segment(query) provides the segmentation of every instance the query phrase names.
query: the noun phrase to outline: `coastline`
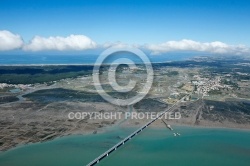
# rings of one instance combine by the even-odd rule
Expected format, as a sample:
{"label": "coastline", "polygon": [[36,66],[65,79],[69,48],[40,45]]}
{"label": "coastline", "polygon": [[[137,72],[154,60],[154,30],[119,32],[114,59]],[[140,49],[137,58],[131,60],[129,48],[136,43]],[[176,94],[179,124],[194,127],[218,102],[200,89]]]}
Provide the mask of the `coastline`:
{"label": "coastline", "polygon": [[[2,151],[0,151],[0,154],[3,153],[11,151],[17,149],[32,145],[47,143],[53,141],[55,141],[59,139],[65,139],[77,137],[87,137],[96,135],[97,136],[101,134],[106,134],[111,133],[117,131],[131,131],[131,133],[128,133],[128,135],[139,128],[136,125],[132,126],[123,126],[125,125],[119,126],[114,125],[110,126],[107,126],[103,128],[102,128],[95,133],[91,132],[93,131],[88,131],[84,133],[80,134],[81,133],[73,133],[71,134],[69,133],[57,136],[55,138],[43,141],[34,142],[30,142],[23,144],[19,144],[6,150]],[[237,128],[225,127],[220,126],[216,127],[212,126],[190,125],[180,124],[171,124],[172,129],[173,127],[173,132],[175,131],[176,127],[179,128],[195,129],[206,130],[214,130],[221,131],[219,130],[225,131],[244,132],[250,133],[250,129]],[[162,125],[162,126],[157,125],[155,125],[149,126],[149,129],[154,130],[164,130],[169,131],[169,129]]]}
{"label": "coastline", "polygon": [[[163,163],[175,162],[175,165],[184,165],[176,163],[176,162],[181,161],[189,162],[194,161],[198,164],[207,157],[216,165],[222,165],[217,163],[219,154],[221,153],[236,156],[229,162],[237,162],[242,163],[241,154],[238,154],[239,150],[246,151],[244,161],[249,161],[247,155],[250,149],[250,145],[247,141],[250,135],[250,132],[246,132],[237,130],[213,129],[208,129],[180,126],[176,127],[174,132],[178,132],[182,135],[174,137],[173,132],[165,128],[152,128],[150,127],[131,140],[123,147],[106,159],[99,163],[100,165],[106,165],[115,166],[122,160],[121,166],[125,166],[132,162],[136,165],[145,165],[145,160],[146,160],[147,165],[150,166],[156,165],[151,160],[158,156],[157,165],[164,165]],[[47,142],[27,144],[16,147],[5,152],[0,152],[0,165],[19,166],[24,166],[30,163],[29,165],[43,166],[44,165],[62,166],[73,165],[78,166],[85,165],[114,145],[135,130],[135,128],[115,128],[115,130],[106,131],[95,135],[91,134],[85,135],[72,135],[59,137]],[[199,156],[199,162],[195,159],[190,158],[189,155],[194,153]],[[144,160],[137,160],[139,156],[145,158]],[[175,160],[180,158],[183,160]],[[223,163],[227,161],[222,160]]]}

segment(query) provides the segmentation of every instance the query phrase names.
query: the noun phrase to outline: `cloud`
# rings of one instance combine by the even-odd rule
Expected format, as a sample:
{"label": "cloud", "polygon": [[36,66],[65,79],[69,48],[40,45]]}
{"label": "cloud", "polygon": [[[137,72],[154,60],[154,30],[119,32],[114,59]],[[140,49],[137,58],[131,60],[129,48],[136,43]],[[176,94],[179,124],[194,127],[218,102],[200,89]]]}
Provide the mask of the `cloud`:
{"label": "cloud", "polygon": [[212,42],[208,43],[209,42],[203,43],[191,40],[183,39],[184,40],[176,41],[169,41],[164,43],[158,44],[150,44],[145,46],[145,48],[150,50],[151,52],[152,50],[152,54],[160,54],[173,51],[195,51],[212,53],[221,54],[236,54],[234,55],[248,54],[250,53],[250,49],[247,47],[243,45],[233,46],[235,45],[230,45],[223,43],[219,41]]}
{"label": "cloud", "polygon": [[2,30],[1,32],[0,30],[0,51],[6,51],[16,49],[18,49],[22,47],[24,43],[20,35],[14,34],[6,30]]}
{"label": "cloud", "polygon": [[71,35],[66,37],[56,36],[52,36],[47,38],[39,36],[35,36],[30,42],[25,44],[21,36],[6,30],[2,30],[4,31],[0,31],[0,51],[6,51],[16,49],[21,49],[27,51],[39,51],[54,50],[59,51],[74,50],[99,49],[97,48],[105,49],[112,46],[117,48],[121,48],[125,46],[128,47],[135,47],[151,51],[151,54],[161,54],[174,51],[193,51],[210,53],[221,54],[241,55],[245,54],[250,55],[250,48],[246,46],[242,45],[229,45],[225,43],[219,41],[209,42],[204,42],[204,43],[196,41],[184,39],[179,41],[168,41],[164,43],[158,44],[149,44],[145,45],[131,44],[127,44],[120,42],[109,42],[102,44],[97,45],[95,42],[88,37],[83,35]]}
{"label": "cloud", "polygon": [[138,48],[142,47],[138,44],[130,44],[124,43],[120,41],[116,41],[118,42],[107,42],[101,45],[102,48],[107,48],[111,47],[119,49],[120,48],[129,48],[127,47],[135,48],[133,47]]}
{"label": "cloud", "polygon": [[45,38],[40,36],[36,36],[31,40],[29,44],[26,44],[23,48],[23,50],[30,51],[35,51],[54,50],[62,51],[69,50],[83,50],[96,48],[96,43],[86,36],[82,35],[71,35],[67,37],[59,37],[61,36],[51,37]]}

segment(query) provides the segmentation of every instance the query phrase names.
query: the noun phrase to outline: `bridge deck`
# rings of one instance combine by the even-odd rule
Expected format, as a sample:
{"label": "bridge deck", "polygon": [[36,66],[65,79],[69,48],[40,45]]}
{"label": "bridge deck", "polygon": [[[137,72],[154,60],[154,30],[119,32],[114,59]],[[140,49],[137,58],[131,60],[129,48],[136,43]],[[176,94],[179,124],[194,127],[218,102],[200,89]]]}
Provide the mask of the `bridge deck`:
{"label": "bridge deck", "polygon": [[140,128],[135,131],[124,139],[112,147],[95,159],[86,166],[92,166],[98,163],[103,159],[109,155],[111,153],[116,150],[123,145],[128,141],[145,129],[151,124],[155,121],[157,120],[172,109],[173,108],[181,101],[186,97],[188,96],[184,96],[184,97],[179,100],[179,101],[174,104],[169,108],[159,114],[158,115],[155,119],[153,119]]}

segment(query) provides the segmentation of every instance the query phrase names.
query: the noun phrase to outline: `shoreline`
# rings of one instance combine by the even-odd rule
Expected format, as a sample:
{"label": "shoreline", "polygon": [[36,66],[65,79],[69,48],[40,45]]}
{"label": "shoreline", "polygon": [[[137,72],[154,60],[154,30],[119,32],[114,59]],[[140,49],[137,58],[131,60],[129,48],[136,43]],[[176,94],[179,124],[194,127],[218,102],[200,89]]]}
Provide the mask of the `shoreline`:
{"label": "shoreline", "polygon": [[[102,134],[110,132],[117,130],[119,130],[119,128],[114,129],[113,126],[114,125],[107,127],[98,131],[96,132],[98,133],[89,132],[91,131],[84,133],[81,134],[77,133],[67,134],[61,135],[50,140],[35,142],[31,142],[23,144],[20,144],[9,149],[2,151],[0,151],[0,154],[2,154],[16,149],[25,147],[26,146],[32,146],[38,144],[46,143],[57,140],[58,139],[63,139],[69,137],[85,136],[89,136],[93,135]],[[191,125],[179,124],[171,124],[174,130],[173,131],[175,130],[175,127],[183,127],[191,129],[195,129],[216,130],[225,130],[232,131],[232,130],[236,132],[238,131],[245,132],[250,132],[250,129],[237,128],[225,127],[204,126],[200,126],[196,125],[196,126]],[[169,130],[164,126],[149,126],[150,129],[155,130],[160,130],[165,129]],[[131,129],[135,130],[139,127],[135,126],[120,126],[120,128],[127,129]]]}
{"label": "shoreline", "polygon": [[236,128],[232,127],[225,127],[219,126],[217,127],[213,126],[209,126],[195,125],[179,124],[170,124],[171,126],[186,127],[192,128],[205,129],[210,129],[221,130],[219,129],[224,130],[232,130],[241,131],[245,131],[250,132],[250,127],[249,129],[247,128],[240,128],[234,127]]}

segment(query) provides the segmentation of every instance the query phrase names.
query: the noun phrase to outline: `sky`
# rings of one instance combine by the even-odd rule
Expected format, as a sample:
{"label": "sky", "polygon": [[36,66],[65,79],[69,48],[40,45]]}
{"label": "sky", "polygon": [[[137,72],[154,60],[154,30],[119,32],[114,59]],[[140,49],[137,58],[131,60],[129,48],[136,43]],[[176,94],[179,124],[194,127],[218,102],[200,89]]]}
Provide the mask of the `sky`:
{"label": "sky", "polygon": [[63,52],[70,50],[76,51],[80,51],[103,48],[114,45],[124,44],[128,44],[148,50],[153,54],[159,54],[174,51],[193,51],[208,52],[218,54],[249,54],[250,38],[250,0],[0,0],[0,55],[9,51],[24,52],[30,52],[35,53],[41,51],[48,51],[52,50]]}

